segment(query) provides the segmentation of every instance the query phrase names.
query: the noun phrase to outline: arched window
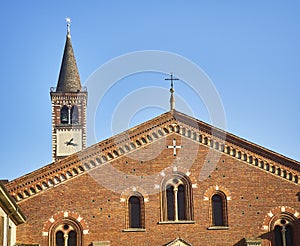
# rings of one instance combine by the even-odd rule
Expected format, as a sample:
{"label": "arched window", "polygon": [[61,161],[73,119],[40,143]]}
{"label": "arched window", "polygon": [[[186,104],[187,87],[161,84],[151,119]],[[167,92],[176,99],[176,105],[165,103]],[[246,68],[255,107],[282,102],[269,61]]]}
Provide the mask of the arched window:
{"label": "arched window", "polygon": [[273,220],[270,225],[272,231],[272,227],[273,229],[273,236],[272,245],[275,246],[293,246],[293,223],[296,219],[292,214],[286,213],[280,213],[282,214],[275,215]]}
{"label": "arched window", "polygon": [[71,230],[68,234],[68,246],[77,246],[77,235],[76,231]]}
{"label": "arched window", "polygon": [[50,234],[50,245],[53,246],[81,246],[82,244],[82,230],[81,228],[75,221],[67,219],[63,219],[65,220],[61,221],[52,227]]}
{"label": "arched window", "polygon": [[275,245],[277,246],[281,246],[283,245],[282,236],[282,230],[281,226],[277,225],[277,227],[276,225],[274,229],[275,239]]}
{"label": "arched window", "polygon": [[217,227],[221,226],[222,227],[227,227],[228,225],[227,205],[227,200],[226,196],[223,192],[219,191],[211,196],[211,226],[213,227]]}
{"label": "arched window", "polygon": [[65,246],[64,241],[66,237],[67,240],[67,246],[77,246],[77,235],[75,231],[72,230],[67,232],[57,231],[56,234],[56,246]]}
{"label": "arched window", "polygon": [[69,110],[67,106],[65,104],[61,109],[60,116],[61,124],[69,124]]}
{"label": "arched window", "polygon": [[223,226],[225,225],[224,221],[223,208],[223,202],[222,197],[218,194],[216,194],[212,196],[212,217],[213,225],[216,226]]}
{"label": "arched window", "polygon": [[292,246],[293,244],[293,238],[292,227],[291,225],[287,225],[285,229],[286,229],[285,235],[286,239],[286,246]]}
{"label": "arched window", "polygon": [[274,232],[275,246],[293,246],[292,232],[292,228],[290,224],[286,225],[276,225],[274,229]]}
{"label": "arched window", "polygon": [[128,202],[128,220],[127,227],[130,231],[131,228],[138,229],[144,229],[145,227],[145,220],[144,215],[145,217],[144,204],[144,199],[142,195],[140,193],[136,192],[136,193],[129,197]]}
{"label": "arched window", "polygon": [[129,223],[129,227],[132,228],[141,228],[141,206],[139,197],[135,196],[131,196],[129,200],[129,217],[130,215]]}
{"label": "arched window", "polygon": [[64,233],[61,231],[57,231],[56,234],[56,246],[64,246]]}
{"label": "arched window", "polygon": [[174,190],[173,186],[169,185],[168,184],[166,191],[167,195],[166,193],[167,199],[167,219],[171,221],[175,220],[175,216],[174,203],[175,202],[174,197]]}
{"label": "arched window", "polygon": [[79,118],[78,107],[74,105],[73,107],[72,105],[71,112],[71,124],[79,124]]}
{"label": "arched window", "polygon": [[184,175],[180,173],[176,173],[171,176],[164,179],[162,187],[163,188],[162,193],[162,221],[185,221],[193,219],[192,212],[192,201],[191,184],[189,179]]}
{"label": "arched window", "polygon": [[185,188],[183,184],[182,184],[178,186],[177,198],[178,208],[178,220],[185,220],[187,219],[186,214],[186,210],[185,206],[186,206]]}

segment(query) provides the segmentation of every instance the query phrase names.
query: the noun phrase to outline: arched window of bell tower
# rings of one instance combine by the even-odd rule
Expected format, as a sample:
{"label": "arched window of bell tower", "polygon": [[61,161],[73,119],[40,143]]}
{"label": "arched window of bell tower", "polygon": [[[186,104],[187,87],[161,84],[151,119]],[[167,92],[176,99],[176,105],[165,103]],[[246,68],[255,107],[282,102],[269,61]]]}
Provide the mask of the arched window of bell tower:
{"label": "arched window of bell tower", "polygon": [[60,120],[61,124],[69,124],[69,110],[67,106],[65,104],[61,109],[60,116]]}
{"label": "arched window of bell tower", "polygon": [[73,107],[72,105],[71,112],[71,124],[79,124],[79,116],[78,107],[74,105]]}

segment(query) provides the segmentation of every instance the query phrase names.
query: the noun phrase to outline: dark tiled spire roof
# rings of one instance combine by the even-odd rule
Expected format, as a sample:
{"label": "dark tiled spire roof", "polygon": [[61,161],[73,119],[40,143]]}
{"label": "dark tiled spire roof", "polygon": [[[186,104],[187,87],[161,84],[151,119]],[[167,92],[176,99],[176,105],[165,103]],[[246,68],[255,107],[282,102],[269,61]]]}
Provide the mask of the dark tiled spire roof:
{"label": "dark tiled spire roof", "polygon": [[72,46],[70,33],[68,32],[66,39],[66,41],[64,51],[59,77],[56,89],[56,92],[76,92],[81,91],[82,87],[81,86],[80,78],[73,49]]}

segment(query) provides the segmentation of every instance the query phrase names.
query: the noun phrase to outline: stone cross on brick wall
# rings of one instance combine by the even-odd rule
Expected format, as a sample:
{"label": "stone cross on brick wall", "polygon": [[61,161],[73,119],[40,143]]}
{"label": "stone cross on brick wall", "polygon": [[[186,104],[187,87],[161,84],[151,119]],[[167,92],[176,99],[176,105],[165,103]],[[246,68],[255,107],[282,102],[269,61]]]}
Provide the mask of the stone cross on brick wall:
{"label": "stone cross on brick wall", "polygon": [[175,157],[177,153],[176,149],[182,148],[182,146],[177,146],[176,143],[176,139],[173,140],[173,145],[169,146],[166,147],[168,148],[172,148],[173,150],[173,154]]}

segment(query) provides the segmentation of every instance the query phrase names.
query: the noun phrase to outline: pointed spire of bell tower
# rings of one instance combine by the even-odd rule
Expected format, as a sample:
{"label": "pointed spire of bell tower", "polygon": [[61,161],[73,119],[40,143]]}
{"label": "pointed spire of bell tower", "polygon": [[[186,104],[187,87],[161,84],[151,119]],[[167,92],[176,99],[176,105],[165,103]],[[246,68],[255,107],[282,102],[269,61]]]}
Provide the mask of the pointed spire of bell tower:
{"label": "pointed spire of bell tower", "polygon": [[71,42],[70,27],[71,20],[70,18],[66,18],[67,24],[67,30],[66,41],[64,49],[63,57],[60,70],[58,81],[56,89],[56,92],[77,92],[81,91],[82,88],[79,75],[75,57]]}
{"label": "pointed spire of bell tower", "polygon": [[174,89],[174,85],[173,81],[176,80],[178,80],[178,78],[174,78],[172,72],[170,75],[170,78],[166,78],[165,80],[169,80],[171,81],[171,85],[170,92],[171,93],[170,100],[170,111],[174,110],[175,108],[175,99],[174,94],[175,90]]}

